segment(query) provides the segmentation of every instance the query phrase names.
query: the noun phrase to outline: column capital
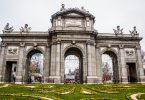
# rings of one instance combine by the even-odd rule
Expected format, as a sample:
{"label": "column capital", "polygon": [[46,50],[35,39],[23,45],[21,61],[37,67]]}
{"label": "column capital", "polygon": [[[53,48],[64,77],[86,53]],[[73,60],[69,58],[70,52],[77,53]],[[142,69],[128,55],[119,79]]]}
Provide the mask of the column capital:
{"label": "column capital", "polygon": [[90,40],[87,40],[86,43],[88,45],[90,45]]}
{"label": "column capital", "polygon": [[100,45],[96,45],[96,48],[99,49],[100,47]]}
{"label": "column capital", "polygon": [[2,43],[2,47],[6,47],[7,45],[7,43],[3,42]]}
{"label": "column capital", "polygon": [[25,43],[24,42],[20,42],[20,47],[24,47],[25,45]]}
{"label": "column capital", "polygon": [[61,42],[61,39],[57,39],[55,42],[58,44],[62,43]]}
{"label": "column capital", "polygon": [[61,44],[61,41],[57,41],[57,44]]}
{"label": "column capital", "polygon": [[140,50],[141,48],[140,44],[139,46],[138,44],[136,47],[137,50]]}
{"label": "column capital", "polygon": [[51,45],[56,45],[57,44],[57,40],[53,40],[51,43]]}
{"label": "column capital", "polygon": [[95,45],[95,42],[92,40],[87,40],[86,43],[88,45]]}
{"label": "column capital", "polygon": [[46,48],[47,48],[51,47],[51,43],[47,43],[49,44],[46,44]]}

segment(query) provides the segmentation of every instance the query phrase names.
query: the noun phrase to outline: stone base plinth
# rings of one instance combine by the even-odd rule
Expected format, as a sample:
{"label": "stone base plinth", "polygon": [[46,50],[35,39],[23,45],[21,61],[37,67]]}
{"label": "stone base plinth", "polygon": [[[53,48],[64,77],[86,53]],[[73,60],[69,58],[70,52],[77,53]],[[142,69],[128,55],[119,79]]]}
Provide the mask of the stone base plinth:
{"label": "stone base plinth", "polygon": [[0,76],[0,83],[4,83],[4,80],[1,74]]}
{"label": "stone base plinth", "polygon": [[141,83],[145,83],[145,76],[140,76],[140,81]]}
{"label": "stone base plinth", "polygon": [[128,78],[126,77],[122,77],[122,82],[121,83],[127,84],[128,82]]}
{"label": "stone base plinth", "polygon": [[98,83],[98,77],[96,76],[87,76],[87,84],[91,84]]}
{"label": "stone base plinth", "polygon": [[49,77],[44,77],[44,83],[49,83]]}
{"label": "stone base plinth", "polygon": [[23,84],[23,82],[15,82],[15,84]]}
{"label": "stone base plinth", "polygon": [[48,83],[54,83],[58,84],[61,83],[61,77],[59,76],[49,76],[48,81]]}
{"label": "stone base plinth", "polygon": [[22,76],[16,76],[15,83],[19,83],[17,84],[22,83],[23,83],[22,78]]}
{"label": "stone base plinth", "polygon": [[102,83],[102,77],[98,77],[97,80],[98,85],[99,84]]}

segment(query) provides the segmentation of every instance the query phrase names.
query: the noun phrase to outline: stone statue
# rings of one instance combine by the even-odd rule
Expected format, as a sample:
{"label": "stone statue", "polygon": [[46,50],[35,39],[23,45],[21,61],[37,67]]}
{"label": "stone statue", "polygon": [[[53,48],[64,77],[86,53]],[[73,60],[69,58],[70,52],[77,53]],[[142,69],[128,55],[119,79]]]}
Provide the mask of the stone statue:
{"label": "stone statue", "polygon": [[8,48],[8,54],[13,55],[17,55],[17,53],[18,49],[16,48]]}
{"label": "stone statue", "polygon": [[138,33],[136,29],[136,26],[134,26],[132,31],[128,31],[130,32],[132,36],[139,34]]}
{"label": "stone statue", "polygon": [[25,24],[25,26],[20,28],[20,32],[23,33],[21,32],[29,33],[31,31],[31,27],[28,27],[28,24]]}
{"label": "stone statue", "polygon": [[83,5],[81,8],[81,10],[86,11]]}
{"label": "stone statue", "polygon": [[64,4],[60,5],[62,6],[60,10],[61,11],[65,10],[65,5]]}
{"label": "stone statue", "polygon": [[117,30],[113,29],[115,34],[118,35],[120,34],[121,36],[123,33],[123,27],[121,30],[119,25],[118,27],[117,25]]}
{"label": "stone statue", "polygon": [[8,22],[4,28],[3,33],[10,33],[14,30],[12,25],[12,27],[9,26],[9,24]]}

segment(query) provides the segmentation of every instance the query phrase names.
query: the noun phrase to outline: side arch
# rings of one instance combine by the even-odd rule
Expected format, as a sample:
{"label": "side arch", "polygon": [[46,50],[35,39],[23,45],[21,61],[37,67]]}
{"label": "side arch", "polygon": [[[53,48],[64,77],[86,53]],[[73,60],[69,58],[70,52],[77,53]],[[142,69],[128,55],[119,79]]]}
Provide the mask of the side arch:
{"label": "side arch", "polygon": [[45,55],[45,52],[42,48],[38,47],[36,48],[33,47],[29,48],[25,53],[26,58],[28,54],[32,51],[38,50],[39,51],[44,55]]}
{"label": "side arch", "polygon": [[118,54],[114,49],[110,48],[108,48],[110,49],[106,48],[101,51],[101,55],[105,53],[107,51],[113,52],[118,58]]}
{"label": "side arch", "polygon": [[[39,47],[39,49],[37,48],[38,49],[30,48],[27,52],[25,56],[26,56],[25,65],[25,69],[24,67],[25,73],[25,77],[24,82],[28,83],[35,82],[42,82],[43,80],[44,75],[43,77],[44,74],[44,57],[45,53],[43,52],[42,51]],[[32,82],[32,75],[34,79]],[[32,59],[33,56],[33,61]]]}
{"label": "side arch", "polygon": [[[105,55],[109,56],[111,60],[112,64],[112,71],[113,71],[112,75],[113,73],[112,78],[109,79],[111,79],[113,83],[118,83],[120,81],[119,78],[119,67],[118,62],[119,64],[118,59],[119,61],[118,55],[116,51],[112,49],[104,49],[101,53],[101,58]],[[110,68],[108,67],[106,66],[108,65],[109,67],[108,63],[109,65],[109,61],[108,60],[104,66],[103,65],[103,58],[102,61],[102,67],[104,71],[105,69],[103,68]],[[108,76],[108,75],[106,76],[106,75],[105,73],[105,78],[103,77],[102,76],[102,81],[107,80],[107,77],[111,77],[111,76]]]}

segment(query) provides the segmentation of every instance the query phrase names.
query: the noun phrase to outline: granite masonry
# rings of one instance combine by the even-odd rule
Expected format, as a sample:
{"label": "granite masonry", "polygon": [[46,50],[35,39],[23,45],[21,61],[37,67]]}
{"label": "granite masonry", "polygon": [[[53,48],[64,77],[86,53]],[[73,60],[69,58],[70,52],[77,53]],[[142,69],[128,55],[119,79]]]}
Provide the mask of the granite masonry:
{"label": "granite masonry", "polygon": [[12,82],[12,75],[15,80],[13,80],[17,83],[29,83],[30,72],[29,64],[30,66],[30,60],[31,56],[35,53],[41,53],[44,55],[43,64],[43,75],[39,77],[41,78],[41,83],[64,83],[64,73],[65,67],[64,69],[65,57],[68,55],[73,54],[78,56],[80,63],[79,68],[80,76],[79,74],[80,83],[102,83],[102,54],[107,54],[111,56],[113,61],[113,83],[120,83],[141,82],[145,82],[145,78],[141,56],[141,51],[140,42],[142,39],[136,30],[136,27],[133,28],[133,30],[128,32],[130,34],[123,33],[123,29],[119,28],[121,27],[117,25],[117,29],[114,29],[114,33],[100,33],[94,28],[95,18],[91,13],[87,11],[82,7],[81,9],[77,8],[68,8],[67,10],[63,4],[62,7],[59,11],[52,15],[51,19],[52,27],[46,32],[31,31],[31,27],[26,24],[20,28],[20,31],[14,31],[12,27],[10,27],[8,22],[3,31],[3,34],[0,34],[2,40],[0,46],[0,82]]}

